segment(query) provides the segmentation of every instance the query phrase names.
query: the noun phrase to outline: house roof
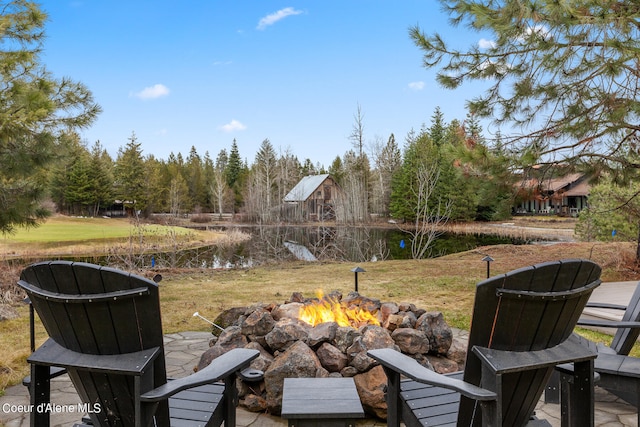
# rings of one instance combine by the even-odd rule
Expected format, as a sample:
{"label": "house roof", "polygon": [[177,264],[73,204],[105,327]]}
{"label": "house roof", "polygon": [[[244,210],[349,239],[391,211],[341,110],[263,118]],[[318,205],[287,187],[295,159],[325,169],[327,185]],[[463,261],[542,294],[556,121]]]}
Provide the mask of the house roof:
{"label": "house roof", "polygon": [[329,174],[324,174],[320,175],[312,175],[304,177],[293,188],[283,199],[286,202],[295,202],[304,201],[308,199],[313,193],[329,176]]}
{"label": "house roof", "polygon": [[555,192],[568,186],[574,183],[584,177],[584,174],[577,173],[573,173],[559,178],[554,178],[542,181],[542,187],[546,190]]}
{"label": "house roof", "polygon": [[542,192],[551,193],[556,193],[560,191],[565,190],[564,194],[578,191],[585,192],[582,194],[569,194],[573,196],[589,194],[589,186],[586,180],[582,179],[586,176],[580,173],[574,173],[556,178],[549,178],[541,180],[534,178],[527,179],[520,182],[519,184],[520,188],[537,189]]}
{"label": "house roof", "polygon": [[574,186],[563,193],[563,195],[568,197],[587,196],[590,194],[590,186],[586,181],[582,181]]}

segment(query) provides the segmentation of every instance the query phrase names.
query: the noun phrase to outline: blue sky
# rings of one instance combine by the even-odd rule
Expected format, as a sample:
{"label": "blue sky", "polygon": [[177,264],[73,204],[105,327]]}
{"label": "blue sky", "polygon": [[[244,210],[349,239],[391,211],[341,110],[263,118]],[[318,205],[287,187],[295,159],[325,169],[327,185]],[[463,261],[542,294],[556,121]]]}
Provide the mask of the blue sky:
{"label": "blue sky", "polygon": [[68,76],[87,85],[104,111],[93,126],[81,134],[90,146],[98,139],[114,158],[134,131],[145,155],[166,159],[171,152],[187,155],[193,145],[201,156],[208,151],[213,159],[236,139],[241,156],[251,164],[262,141],[268,138],[278,153],[288,150],[302,161],[307,158],[327,166],[352,147],[349,137],[359,105],[364,117],[365,141],[386,140],[392,132],[401,144],[409,131],[429,122],[436,106],[440,107],[447,121],[465,118],[465,99],[479,93],[469,86],[457,91],[442,90],[434,80],[435,72],[422,68],[422,54],[409,38],[407,28],[418,23],[427,33],[437,32],[463,46],[480,42],[481,35],[450,27],[436,0],[382,0],[250,1],[46,0],[39,2],[49,16],[43,61],[56,77]]}

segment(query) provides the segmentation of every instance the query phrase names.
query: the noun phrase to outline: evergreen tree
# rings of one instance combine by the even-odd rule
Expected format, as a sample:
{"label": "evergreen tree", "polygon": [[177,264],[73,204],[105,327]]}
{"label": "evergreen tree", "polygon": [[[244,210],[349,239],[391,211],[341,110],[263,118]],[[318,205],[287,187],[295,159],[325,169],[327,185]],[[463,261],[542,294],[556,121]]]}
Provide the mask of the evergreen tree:
{"label": "evergreen tree", "polygon": [[432,117],[432,121],[431,126],[429,129],[429,134],[431,138],[436,145],[440,145],[444,142],[445,134],[446,127],[443,114],[439,106],[437,106]]}
{"label": "evergreen tree", "polygon": [[65,202],[69,205],[72,214],[80,215],[84,215],[88,213],[88,209],[93,205],[93,199],[92,184],[90,178],[90,158],[86,152],[82,151],[78,156],[74,158],[69,169],[68,182],[65,193]]}
{"label": "evergreen tree", "polygon": [[11,233],[16,226],[35,226],[49,213],[40,203],[46,195],[47,183],[47,170],[57,151],[61,133],[71,130],[89,126],[100,112],[100,108],[94,101],[91,93],[84,85],[66,78],[56,80],[39,61],[45,38],[44,27],[47,17],[35,2],[24,0],[16,0],[3,3],[0,19],[0,78],[2,89],[0,93],[0,233]]}
{"label": "evergreen tree", "polygon": [[417,134],[413,129],[409,132],[406,138],[401,167],[393,176],[390,200],[390,212],[392,217],[402,221],[415,221],[415,210],[417,199],[415,193],[417,175],[421,168],[437,165],[438,161],[438,154],[436,149],[427,132],[423,129]]}
{"label": "evergreen tree", "polygon": [[88,176],[88,182],[91,184],[89,201],[91,205],[89,207],[90,215],[97,216],[101,207],[110,205],[114,202],[113,187],[113,177],[112,173],[113,161],[105,149],[101,146],[100,141],[96,141],[93,146],[90,153]]}
{"label": "evergreen tree", "polygon": [[170,211],[170,205],[169,194],[172,177],[168,163],[157,159],[152,154],[144,162],[147,180],[146,185],[147,192],[146,209],[146,213],[159,212],[166,212]]}
{"label": "evergreen tree", "polygon": [[207,201],[205,182],[203,174],[204,172],[204,166],[202,160],[195,147],[192,146],[186,161],[185,179],[188,187],[188,197],[184,204],[184,208],[190,210],[192,207],[197,206],[201,207],[206,205]]}
{"label": "evergreen tree", "polygon": [[328,174],[329,172],[340,185],[343,181],[344,175],[344,169],[341,156],[336,156],[329,168]]}
{"label": "evergreen tree", "polygon": [[245,168],[242,162],[239,152],[236,140],[234,138],[225,169],[225,176],[228,187],[233,191],[234,196],[233,209],[235,213],[242,205],[242,191],[244,183],[243,181]]}
{"label": "evergreen tree", "polygon": [[464,50],[456,49],[437,34],[427,35],[417,26],[410,29],[410,36],[424,54],[423,61],[426,68],[438,68],[437,81],[446,88],[457,89],[467,82],[479,81],[489,85],[486,91],[469,102],[470,111],[478,118],[491,118],[498,126],[509,124],[513,130],[505,141],[519,154],[520,161],[527,165],[546,159],[588,162],[593,169],[606,169],[615,164],[623,165],[626,172],[639,169],[640,163],[626,157],[627,148],[635,144],[640,131],[637,124],[640,99],[636,93],[640,82],[639,54],[640,48],[639,3],[631,0],[612,1],[590,0],[489,1],[479,0],[440,0],[455,26],[464,25],[484,34],[491,42],[488,47],[474,43]]}
{"label": "evergreen tree", "polygon": [[135,215],[146,209],[149,196],[148,191],[145,164],[142,154],[141,145],[137,140],[135,133],[133,131],[128,143],[124,148],[119,149],[114,169],[114,175],[116,198],[120,199],[125,205],[130,207]]}
{"label": "evergreen tree", "polygon": [[238,147],[235,138],[232,143],[231,149],[225,167],[225,175],[227,180],[227,184],[230,188],[234,188],[240,176],[242,169],[242,162],[240,157]]}

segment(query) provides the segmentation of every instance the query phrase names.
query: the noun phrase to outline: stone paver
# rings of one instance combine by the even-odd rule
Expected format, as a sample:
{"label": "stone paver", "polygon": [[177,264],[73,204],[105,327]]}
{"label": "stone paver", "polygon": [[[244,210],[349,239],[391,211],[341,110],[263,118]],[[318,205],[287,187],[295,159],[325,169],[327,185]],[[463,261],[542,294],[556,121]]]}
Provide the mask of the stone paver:
{"label": "stone paver", "polygon": [[[173,334],[165,336],[165,346],[169,376],[176,377],[185,376],[192,372],[198,361],[200,356],[209,346],[210,333],[204,332],[184,332],[177,334]],[[637,427],[635,408],[621,401],[611,394],[598,389],[596,393],[596,427]],[[0,397],[0,427],[29,427],[29,415],[25,410],[29,403],[27,391],[23,385],[17,385],[6,389],[5,395]],[[80,413],[68,411],[77,411],[79,399],[66,375],[52,380],[52,402],[60,405],[60,409],[68,412],[53,414],[51,418],[53,427],[71,425],[81,417]],[[238,427],[270,427],[287,426],[287,421],[280,418],[261,413],[253,413],[238,407],[237,423]],[[559,405],[541,403],[537,410],[537,417],[546,419],[555,427],[560,427]],[[382,427],[386,425],[382,420],[365,419],[356,424],[361,427]],[[455,331],[461,339],[465,339],[465,331]]]}

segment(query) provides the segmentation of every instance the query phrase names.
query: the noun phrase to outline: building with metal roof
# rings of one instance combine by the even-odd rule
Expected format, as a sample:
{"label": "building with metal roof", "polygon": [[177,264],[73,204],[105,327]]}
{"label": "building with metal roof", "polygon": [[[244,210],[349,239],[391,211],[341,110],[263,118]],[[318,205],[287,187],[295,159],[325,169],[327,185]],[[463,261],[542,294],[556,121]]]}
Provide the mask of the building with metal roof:
{"label": "building with metal roof", "polygon": [[335,205],[342,191],[340,187],[329,173],[328,174],[312,175],[302,178],[283,199],[284,203],[293,208],[293,213],[289,214],[290,219],[313,220],[324,220],[335,219],[336,214]]}

